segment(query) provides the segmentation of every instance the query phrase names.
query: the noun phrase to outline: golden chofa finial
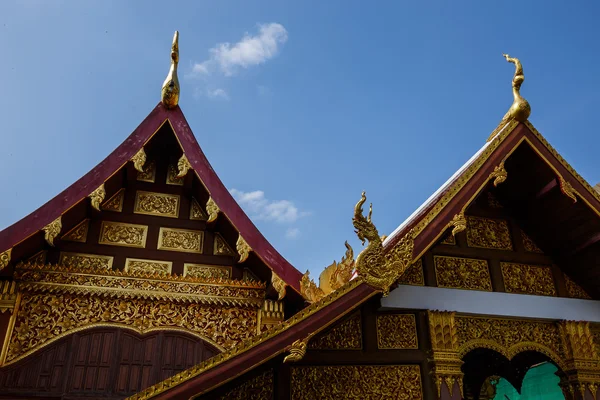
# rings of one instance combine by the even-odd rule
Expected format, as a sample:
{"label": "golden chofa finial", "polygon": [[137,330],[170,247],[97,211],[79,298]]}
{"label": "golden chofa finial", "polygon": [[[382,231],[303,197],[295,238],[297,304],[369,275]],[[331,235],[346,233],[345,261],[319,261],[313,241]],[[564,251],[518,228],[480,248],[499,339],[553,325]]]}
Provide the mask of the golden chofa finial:
{"label": "golden chofa finial", "polygon": [[178,105],[180,92],[180,88],[177,73],[177,69],[179,58],[178,35],[179,37],[178,31],[175,31],[171,52],[171,66],[168,74],[163,84],[161,92],[161,101],[165,107],[172,108]]}
{"label": "golden chofa finial", "polygon": [[529,118],[531,111],[530,105],[520,94],[520,89],[524,79],[523,69],[520,61],[516,58],[512,58],[507,54],[502,54],[508,62],[515,64],[516,70],[512,82],[514,100],[512,105],[506,115],[504,119],[513,119],[520,122],[524,122]]}

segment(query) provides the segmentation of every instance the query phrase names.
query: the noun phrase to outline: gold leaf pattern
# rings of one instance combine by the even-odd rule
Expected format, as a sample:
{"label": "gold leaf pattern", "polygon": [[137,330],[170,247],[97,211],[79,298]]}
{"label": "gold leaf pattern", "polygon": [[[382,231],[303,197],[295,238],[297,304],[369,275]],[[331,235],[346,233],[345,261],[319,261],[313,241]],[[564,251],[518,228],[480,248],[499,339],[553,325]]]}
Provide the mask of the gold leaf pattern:
{"label": "gold leaf pattern", "polygon": [[140,181],[153,183],[155,182],[156,172],[156,165],[155,161],[151,161],[143,168],[143,172],[138,171],[137,176],[137,180]]}
{"label": "gold leaf pattern", "polygon": [[212,222],[216,220],[220,211],[219,207],[218,206],[214,200],[210,196],[209,198],[206,205],[206,211],[208,214],[208,218],[207,222]]}
{"label": "gold leaf pattern", "polygon": [[97,210],[100,211],[100,205],[103,201],[106,195],[106,190],[105,192],[104,184],[100,186],[91,193],[88,197],[90,198],[92,207]]}
{"label": "gold leaf pattern", "polygon": [[438,286],[450,288],[492,291],[491,279],[488,264],[486,260],[452,257],[438,256],[434,256],[435,267]]}
{"label": "gold leaf pattern", "polygon": [[224,395],[219,397],[220,400],[272,400],[273,398],[274,379],[272,370],[269,370],[250,379],[230,390]]}
{"label": "gold leaf pattern", "polygon": [[418,349],[418,344],[416,322],[414,314],[383,314],[376,317],[378,349]]}
{"label": "gold leaf pattern", "polygon": [[64,235],[60,239],[68,241],[85,243],[87,239],[87,235],[89,227],[90,219],[85,219],[82,221]]}
{"label": "gold leaf pattern", "polygon": [[510,233],[508,225],[506,221],[479,217],[469,216],[467,219],[468,230],[467,228],[467,246],[474,247],[507,250],[512,250],[512,245]]}
{"label": "gold leaf pattern", "polygon": [[214,245],[213,254],[216,255],[221,255],[234,256],[235,254],[234,252],[222,236],[218,233],[216,233],[214,239]]}
{"label": "gold leaf pattern", "polygon": [[177,178],[181,178],[185,177],[187,173],[192,167],[190,163],[185,154],[183,154],[178,161],[178,166],[177,164],[178,172]]}
{"label": "gold leaf pattern", "polygon": [[134,164],[134,168],[139,172],[143,173],[144,171],[144,165],[146,161],[146,154],[143,147],[131,158],[131,160]]}
{"label": "gold leaf pattern", "polygon": [[116,193],[108,200],[101,205],[101,209],[105,211],[122,212],[124,200],[125,193],[125,189],[123,188]]}
{"label": "gold leaf pattern", "polygon": [[355,365],[351,366],[310,366],[292,367],[291,376],[291,388],[293,400],[314,399],[330,400],[339,399],[349,399],[362,400],[366,399],[395,400],[414,400],[423,399],[421,383],[421,371],[418,365]]}
{"label": "gold leaf pattern", "polygon": [[168,166],[167,174],[166,183],[170,185],[175,185],[182,186],[184,183],[184,178],[179,178],[178,176],[178,172],[179,174],[177,167],[172,164]]}
{"label": "gold leaf pattern", "polygon": [[567,291],[569,297],[583,299],[592,299],[586,291],[582,288],[568,276],[564,274]]}
{"label": "gold leaf pattern", "polygon": [[521,231],[523,242],[524,247],[527,252],[539,253],[543,253],[542,251],[535,243],[525,232]]}
{"label": "gold leaf pattern", "polygon": [[204,233],[202,231],[198,231],[182,229],[168,228],[161,227],[159,231],[158,250],[165,250],[196,253],[202,253]]}
{"label": "gold leaf pattern", "polygon": [[244,239],[241,234],[239,234],[238,239],[236,243],[236,249],[240,257],[237,263],[241,263],[247,260],[252,249]]}
{"label": "gold leaf pattern", "polygon": [[232,271],[231,267],[223,266],[213,266],[197,264],[187,263],[184,266],[184,276],[206,279],[230,279]]}
{"label": "gold leaf pattern", "polygon": [[39,252],[27,259],[27,262],[33,264],[42,265],[46,263],[47,251],[44,251],[44,250]]}
{"label": "gold leaf pattern", "polygon": [[348,318],[334,326],[332,329],[311,339],[308,347],[312,349],[345,350],[362,349],[362,339],[361,316],[360,312],[356,312]]}
{"label": "gold leaf pattern", "polygon": [[101,227],[99,242],[99,244],[113,245],[117,246],[136,247],[144,248],[146,244],[147,233],[148,231],[148,226],[122,223],[107,221],[103,221]]}
{"label": "gold leaf pattern", "polygon": [[125,271],[134,271],[142,273],[153,274],[170,274],[172,270],[172,262],[166,261],[160,261],[140,259],[127,258],[125,262]]}
{"label": "gold leaf pattern", "polygon": [[11,258],[12,248],[9,249],[1,253],[0,254],[0,270],[1,270],[7,267],[10,262]]}
{"label": "gold leaf pattern", "polygon": [[109,256],[89,254],[61,252],[59,262],[61,266],[85,269],[95,268],[93,269],[106,269],[111,270],[113,262],[113,257]]}
{"label": "gold leaf pattern", "polygon": [[179,214],[180,196],[171,194],[156,193],[143,191],[137,191],[136,194],[134,209],[134,213],[167,217],[177,218]]}
{"label": "gold leaf pattern", "polygon": [[280,301],[285,297],[286,293],[286,283],[273,271],[272,270],[271,283],[272,285],[278,293],[278,300]]}
{"label": "gold leaf pattern", "polygon": [[190,211],[190,219],[193,220],[197,220],[206,221],[208,217],[206,213],[202,208],[195,198],[192,198],[191,202]]}
{"label": "gold leaf pattern", "polygon": [[419,259],[409,267],[406,271],[400,278],[398,282],[400,284],[411,285],[424,286],[424,281],[423,270],[422,259]]}
{"label": "gold leaf pattern", "polygon": [[500,262],[506,292],[527,294],[555,296],[556,292],[551,267],[530,265],[525,264]]}
{"label": "gold leaf pattern", "polygon": [[442,239],[440,243],[442,244],[449,245],[456,245],[456,239],[454,235],[450,234],[445,234],[444,238]]}
{"label": "gold leaf pattern", "polygon": [[45,239],[49,245],[54,246],[54,239],[59,235],[62,228],[62,226],[61,217],[59,216],[58,218],[46,226],[42,229],[45,233]]}

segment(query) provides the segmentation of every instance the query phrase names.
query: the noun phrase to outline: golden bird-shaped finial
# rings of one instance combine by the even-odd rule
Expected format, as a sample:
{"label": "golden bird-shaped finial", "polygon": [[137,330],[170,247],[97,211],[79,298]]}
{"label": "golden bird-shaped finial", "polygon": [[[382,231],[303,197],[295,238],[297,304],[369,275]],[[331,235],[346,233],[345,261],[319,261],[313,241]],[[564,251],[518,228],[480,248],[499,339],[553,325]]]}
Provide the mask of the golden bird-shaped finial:
{"label": "golden bird-shaped finial", "polygon": [[180,92],[180,88],[177,73],[177,69],[179,58],[179,54],[178,39],[179,33],[175,30],[171,52],[171,66],[168,74],[163,84],[161,92],[161,101],[165,107],[172,108],[178,105]]}
{"label": "golden bird-shaped finial", "polygon": [[531,110],[529,103],[520,94],[520,89],[524,79],[523,69],[520,60],[516,58],[512,58],[507,54],[502,54],[508,62],[515,64],[516,70],[512,82],[514,101],[507,114],[506,117],[516,120],[520,122],[525,122],[528,118],[530,116]]}

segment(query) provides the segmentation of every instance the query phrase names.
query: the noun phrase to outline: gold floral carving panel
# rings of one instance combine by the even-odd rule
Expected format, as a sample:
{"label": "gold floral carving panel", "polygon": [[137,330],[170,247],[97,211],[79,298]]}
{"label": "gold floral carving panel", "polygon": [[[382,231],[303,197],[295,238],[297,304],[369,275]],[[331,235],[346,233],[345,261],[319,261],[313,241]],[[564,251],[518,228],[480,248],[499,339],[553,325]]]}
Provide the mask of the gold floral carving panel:
{"label": "gold floral carving panel", "polygon": [[200,231],[182,229],[168,228],[161,227],[159,233],[158,245],[157,248],[161,250],[196,253],[202,253],[204,232]]}
{"label": "gold floral carving panel", "polygon": [[461,357],[471,350],[478,347],[488,348],[499,352],[510,359],[520,352],[528,350],[535,350],[547,355],[554,361],[560,364],[564,354],[559,329],[554,323],[506,319],[484,318],[457,316],[455,320]]}
{"label": "gold floral carving panel", "polygon": [[420,259],[409,266],[405,272],[403,273],[398,282],[400,284],[424,286],[424,281],[423,270],[422,259]]}
{"label": "gold floral carving panel", "polygon": [[467,216],[467,243],[469,247],[474,247],[507,250],[513,250],[510,232],[507,221],[471,216]]}
{"label": "gold floral carving panel", "polygon": [[312,349],[343,350],[358,350],[362,349],[362,338],[361,315],[359,311],[324,333],[314,338],[309,341],[308,347]]}
{"label": "gold floral carving panel", "polygon": [[377,316],[376,322],[377,328],[378,349],[418,349],[418,344],[415,314],[383,314]]}
{"label": "gold floral carving panel", "polygon": [[150,274],[170,274],[172,271],[172,262],[141,259],[127,258],[125,262],[125,271],[133,271],[141,273]]}
{"label": "gold floral carving panel", "polygon": [[224,395],[219,397],[219,400],[271,400],[275,397],[273,396],[274,386],[274,381],[273,370],[269,370],[248,380],[232,389]]}
{"label": "gold floral carving panel", "polygon": [[143,171],[144,172],[137,172],[137,180],[140,181],[155,183],[156,169],[156,165],[155,161],[151,161],[144,166]]}
{"label": "gold floral carving panel", "polygon": [[229,348],[256,334],[257,308],[228,307],[139,299],[117,299],[100,296],[78,296],[67,294],[24,293],[17,314],[15,327],[10,340],[7,362],[13,362],[38,349],[56,339],[81,329],[104,325],[127,326],[142,334],[155,329],[178,328],[195,333],[222,348]]}
{"label": "gold floral carving panel", "polygon": [[176,177],[179,173],[178,169],[176,165],[169,165],[167,172],[167,174],[166,183],[170,185],[177,185],[182,186],[184,183],[184,177],[180,178]]}
{"label": "gold floral carving panel", "polygon": [[572,298],[587,299],[591,299],[591,295],[590,297],[585,290],[575,282],[568,276],[564,274],[568,296]]}
{"label": "gold floral carving panel", "polygon": [[506,292],[513,293],[541,295],[555,296],[556,292],[551,267],[512,263],[501,262],[500,264]]}
{"label": "gold floral carving panel", "polygon": [[236,254],[233,250],[227,243],[223,237],[220,234],[216,233],[214,239],[214,243],[213,254],[216,255],[226,255],[233,256]]}
{"label": "gold floral carving panel", "polygon": [[420,367],[416,365],[354,365],[352,366],[318,366],[292,367],[291,374],[291,384],[292,400],[311,400],[318,399],[327,400],[348,399],[363,400],[367,399],[392,400],[414,400],[423,399]]}
{"label": "gold floral carving panel", "polygon": [[438,256],[434,256],[434,261],[437,280],[437,285],[440,287],[477,290],[488,291],[492,291],[491,279],[488,264],[486,260],[454,257]]}
{"label": "gold floral carving panel", "polygon": [[528,252],[537,253],[542,253],[542,251],[534,242],[525,232],[521,231],[524,249]]}
{"label": "gold floral carving panel", "polygon": [[107,221],[103,221],[101,227],[99,242],[100,244],[120,246],[144,248],[146,244],[148,226]]}
{"label": "gold floral carving panel", "polygon": [[184,263],[184,271],[183,275],[186,276],[204,279],[230,279],[232,274],[232,266],[216,266],[188,263]]}
{"label": "gold floral carving panel", "polygon": [[60,252],[59,265],[63,266],[83,269],[94,268],[110,270],[112,268],[113,260],[112,256],[97,255],[65,252]]}
{"label": "gold floral carving panel", "polygon": [[141,214],[161,216],[166,217],[177,218],[179,214],[180,200],[180,195],[158,193],[142,191],[137,191],[134,206],[134,213]]}
{"label": "gold floral carving panel", "polygon": [[190,206],[190,219],[193,220],[200,220],[205,221],[208,219],[208,215],[206,213],[195,198],[192,198]]}
{"label": "gold floral carving panel", "polygon": [[101,209],[105,211],[122,212],[124,200],[125,193],[125,189],[120,189],[119,191],[106,201],[101,204]]}
{"label": "gold floral carving panel", "polygon": [[90,219],[85,219],[78,224],[64,235],[60,239],[68,241],[85,243],[87,239],[87,235],[89,227]]}
{"label": "gold floral carving panel", "polygon": [[48,252],[44,250],[39,252],[27,259],[27,262],[33,264],[42,265],[46,263],[47,253]]}

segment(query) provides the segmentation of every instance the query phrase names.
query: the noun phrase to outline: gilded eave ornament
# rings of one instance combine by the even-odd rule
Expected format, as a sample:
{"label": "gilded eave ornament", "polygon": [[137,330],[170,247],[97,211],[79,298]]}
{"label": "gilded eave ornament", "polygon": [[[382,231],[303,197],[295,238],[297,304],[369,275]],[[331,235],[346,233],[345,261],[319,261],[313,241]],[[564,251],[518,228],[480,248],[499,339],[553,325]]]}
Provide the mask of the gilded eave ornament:
{"label": "gilded eave ornament", "polygon": [[502,161],[499,165],[495,167],[494,171],[490,174],[490,179],[494,179],[493,184],[496,187],[500,184],[506,181],[507,177],[507,172],[504,165],[504,161]]}
{"label": "gilded eave ornament", "polygon": [[184,154],[183,154],[178,161],[178,173],[177,178],[183,178],[192,167],[186,155]]}
{"label": "gilded eave ornament", "polygon": [[273,287],[274,287],[278,294],[278,300],[280,301],[285,297],[286,293],[286,283],[274,272],[272,272],[271,282]]}
{"label": "gilded eave ornament", "polygon": [[577,192],[570,183],[565,180],[562,176],[559,176],[558,179],[561,192],[568,197],[575,203],[577,202]]}
{"label": "gilded eave ornament", "polygon": [[467,221],[463,211],[460,213],[455,215],[451,222],[450,221],[449,226],[453,228],[452,231],[452,235],[455,236],[459,233],[465,230],[466,230],[467,225]]}
{"label": "gilded eave ornament", "polygon": [[12,248],[9,249],[1,253],[0,254],[0,271],[7,267],[11,259],[11,256]]}
{"label": "gilded eave ornament", "polygon": [[58,218],[43,228],[43,230],[45,233],[45,239],[48,243],[49,245],[54,246],[54,239],[59,235],[62,228],[62,226],[61,217],[59,216]]}
{"label": "gilded eave ornament", "polygon": [[212,222],[216,220],[220,211],[219,207],[218,206],[214,200],[210,196],[209,198],[206,205],[206,210],[208,214],[208,217],[207,222]]}
{"label": "gilded eave ornament", "polygon": [[98,211],[100,211],[100,206],[102,202],[103,202],[106,195],[104,184],[102,184],[96,189],[88,196],[90,198],[92,207]]}
{"label": "gilded eave ornament", "polygon": [[293,362],[298,362],[303,358],[306,353],[307,346],[309,341],[313,334],[310,335],[304,339],[299,339],[293,342],[288,350],[290,354],[285,357],[283,363]]}
{"label": "gilded eave ornament", "polygon": [[366,193],[364,192],[355,207],[353,222],[358,237],[364,245],[365,241],[368,240],[368,245],[358,256],[355,263],[355,267],[358,275],[364,277],[366,283],[375,288],[382,291],[384,296],[388,294],[390,288],[413,262],[414,234],[413,230],[409,231],[388,253],[384,255],[382,242],[376,227],[372,222],[372,203],[367,218],[363,214],[363,205],[366,201]]}
{"label": "gilded eave ornament", "polygon": [[247,260],[252,249],[244,239],[240,233],[237,241],[236,244],[236,249],[240,257],[240,258],[237,263],[241,263]]}
{"label": "gilded eave ornament", "polygon": [[135,169],[141,173],[145,172],[144,171],[144,165],[146,161],[146,154],[143,147],[131,158],[131,160],[134,165]]}
{"label": "gilded eave ornament", "polygon": [[168,74],[163,84],[161,92],[161,103],[167,108],[172,108],[178,105],[180,92],[180,88],[177,73],[177,69],[179,58],[178,35],[179,37],[178,31],[176,31],[173,38],[171,53],[171,66]]}
{"label": "gilded eave ornament", "polygon": [[352,247],[351,247],[346,240],[345,245],[347,249],[345,255],[339,263],[335,261],[322,272],[319,278],[319,286],[325,294],[328,294],[344,285],[346,283],[351,279],[354,268],[354,255]]}

